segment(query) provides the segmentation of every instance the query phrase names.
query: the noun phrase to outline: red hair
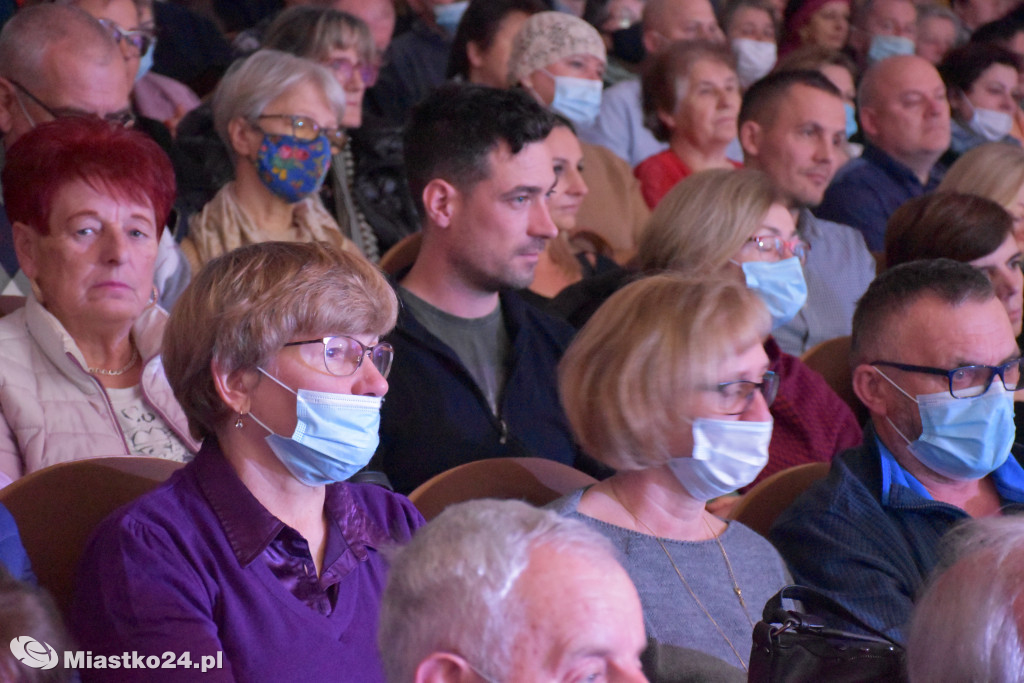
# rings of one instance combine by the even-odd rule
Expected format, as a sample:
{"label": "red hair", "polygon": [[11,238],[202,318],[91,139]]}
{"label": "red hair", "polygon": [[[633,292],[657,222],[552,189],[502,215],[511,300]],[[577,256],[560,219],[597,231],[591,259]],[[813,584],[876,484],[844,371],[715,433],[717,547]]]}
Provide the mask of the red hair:
{"label": "red hair", "polygon": [[95,117],[66,117],[39,125],[18,139],[7,151],[2,175],[3,197],[9,220],[25,223],[44,235],[49,233],[50,212],[56,196],[65,185],[80,179],[96,190],[108,192],[111,196],[153,207],[158,237],[162,232],[176,196],[174,171],[170,160],[157,143],[141,132],[116,126]]}

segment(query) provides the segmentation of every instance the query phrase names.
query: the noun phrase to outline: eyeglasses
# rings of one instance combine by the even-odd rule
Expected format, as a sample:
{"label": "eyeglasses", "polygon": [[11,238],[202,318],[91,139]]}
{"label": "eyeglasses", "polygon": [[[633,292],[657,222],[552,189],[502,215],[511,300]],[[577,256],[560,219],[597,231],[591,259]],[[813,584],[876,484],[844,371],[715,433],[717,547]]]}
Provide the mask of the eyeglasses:
{"label": "eyeglasses", "polygon": [[138,56],[146,53],[150,46],[156,39],[155,34],[151,31],[143,29],[127,30],[122,28],[114,21],[107,19],[99,19],[98,22],[106,29],[109,34],[117,43],[126,45],[137,52]]}
{"label": "eyeglasses", "polygon": [[876,361],[869,364],[873,366],[893,367],[900,370],[946,377],[950,394],[956,399],[976,397],[987,392],[996,376],[1000,379],[1006,391],[1014,391],[1024,388],[1024,374],[1022,370],[1024,358],[1017,358],[999,366],[975,365],[962,366],[949,370],[938,368],[905,364],[886,361]]}
{"label": "eyeglasses", "polygon": [[717,392],[720,412],[726,415],[739,415],[748,410],[753,400],[755,391],[760,391],[767,405],[771,405],[777,393],[779,385],[779,376],[770,370],[763,374],[761,383],[748,380],[738,380],[720,383],[709,387],[709,390]]}
{"label": "eyeglasses", "polygon": [[[48,106],[26,88],[16,81],[9,80],[14,86],[34,103],[50,115],[53,119],[70,118],[101,118],[109,124],[125,128],[130,128],[134,125],[136,118],[129,108],[110,113],[100,117],[93,113],[73,108],[59,108],[55,109]],[[35,123],[23,108],[23,112],[30,121],[35,125]]]}
{"label": "eyeglasses", "polygon": [[383,342],[368,347],[356,339],[346,336],[334,336],[315,339],[285,343],[284,347],[318,343],[323,344],[324,350],[323,358],[326,370],[332,375],[344,377],[353,375],[360,367],[364,357],[369,357],[372,363],[379,373],[386,379],[391,367],[394,355],[393,347],[389,343]]}
{"label": "eyeglasses", "polygon": [[808,254],[811,248],[809,244],[798,238],[790,240],[784,240],[778,237],[772,236],[753,236],[748,239],[748,243],[753,243],[759,252],[764,253],[775,253],[781,258],[785,258],[787,253],[798,258],[801,264],[805,263]]}
{"label": "eyeglasses", "polygon": [[347,58],[339,58],[323,62],[323,65],[334,72],[341,83],[349,83],[357,71],[362,81],[366,87],[370,87],[374,85],[379,74],[379,68],[377,65],[360,61],[354,62]]}
{"label": "eyeglasses", "polygon": [[340,128],[325,128],[309,117],[297,115],[278,114],[264,115],[257,116],[257,120],[270,119],[288,120],[291,124],[292,134],[296,139],[307,141],[313,141],[322,135],[326,137],[334,153],[339,153],[344,146],[347,139],[345,131]]}

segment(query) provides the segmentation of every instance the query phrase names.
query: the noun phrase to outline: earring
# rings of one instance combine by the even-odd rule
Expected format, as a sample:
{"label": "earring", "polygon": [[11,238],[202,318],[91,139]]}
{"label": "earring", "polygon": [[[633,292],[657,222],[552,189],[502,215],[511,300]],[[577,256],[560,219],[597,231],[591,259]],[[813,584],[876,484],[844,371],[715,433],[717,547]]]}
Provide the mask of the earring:
{"label": "earring", "polygon": [[236,429],[240,429],[244,427],[243,416],[240,412],[239,414],[234,425]]}
{"label": "earring", "polygon": [[149,304],[153,304],[159,302],[159,291],[155,284],[153,284],[151,292],[151,296],[149,300]]}

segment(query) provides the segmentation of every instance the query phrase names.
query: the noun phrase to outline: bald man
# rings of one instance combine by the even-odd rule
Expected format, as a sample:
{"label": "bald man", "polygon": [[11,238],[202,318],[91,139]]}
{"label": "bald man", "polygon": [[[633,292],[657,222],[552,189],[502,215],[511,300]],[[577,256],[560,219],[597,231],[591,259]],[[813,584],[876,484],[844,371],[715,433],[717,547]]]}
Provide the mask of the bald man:
{"label": "bald man", "polygon": [[[589,143],[604,146],[634,167],[647,158],[668,148],[668,143],[656,139],[651,131],[644,126],[641,99],[641,84],[638,78],[615,84],[604,92],[599,117],[592,126],[579,131],[580,138]],[[707,0],[648,0],[644,7],[642,21],[644,27],[643,42],[649,58],[665,49],[675,41],[709,40],[715,42],[724,42],[725,37],[717,22],[711,3]]]}
{"label": "bald man", "polygon": [[870,251],[883,250],[885,227],[891,213],[905,201],[935,190],[945,170],[937,162],[950,144],[950,111],[944,83],[935,68],[922,57],[910,56],[890,57],[870,67],[863,77],[858,94],[858,108],[866,143],[863,156],[846,164],[826,191],[823,202],[815,212],[818,217],[852,226],[862,231]]}

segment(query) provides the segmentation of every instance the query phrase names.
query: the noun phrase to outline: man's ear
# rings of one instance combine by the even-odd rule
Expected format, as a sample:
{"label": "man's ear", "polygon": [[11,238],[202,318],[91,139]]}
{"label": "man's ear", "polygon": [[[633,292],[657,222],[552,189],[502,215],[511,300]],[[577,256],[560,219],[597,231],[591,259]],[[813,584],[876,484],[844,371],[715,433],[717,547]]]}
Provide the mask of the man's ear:
{"label": "man's ear", "polygon": [[763,137],[763,130],[759,123],[752,120],[747,120],[741,125],[738,131],[738,137],[745,157],[758,157],[760,145]]}
{"label": "man's ear", "polygon": [[15,109],[19,107],[15,86],[8,80],[4,78],[0,78],[0,137],[5,136],[12,130],[14,125]]}
{"label": "man's ear", "polygon": [[252,394],[259,382],[259,375],[257,371],[249,370],[226,371],[215,361],[211,361],[211,372],[217,392],[221,399],[232,411],[243,415],[249,413],[252,401]]}
{"label": "man's ear", "polygon": [[852,383],[854,392],[871,414],[885,415],[888,413],[888,388],[883,385],[888,385],[887,379],[881,376],[874,366],[862,364],[855,367],[852,374]]}
{"label": "man's ear", "polygon": [[23,222],[13,221],[12,226],[13,243],[19,266],[23,273],[31,280],[35,280],[39,273],[41,264],[41,259],[39,253],[39,242],[43,237],[34,229]]}
{"label": "man's ear", "polygon": [[878,126],[876,114],[873,107],[865,106],[858,109],[858,116],[860,123],[860,127],[866,137],[871,138],[876,137],[879,129]]}
{"label": "man's ear", "polygon": [[660,51],[660,50],[664,44],[665,38],[661,34],[654,30],[645,30],[642,35],[642,41],[647,54],[652,55]]}
{"label": "man's ear", "polygon": [[668,113],[662,110],[658,110],[656,114],[659,121],[670,133],[675,130],[677,126],[675,117]]}
{"label": "man's ear", "polygon": [[436,652],[431,654],[420,663],[415,672],[415,683],[475,683],[480,680],[480,676],[475,672],[462,657],[453,653],[441,652]]}
{"label": "man's ear", "polygon": [[426,185],[423,191],[422,197],[427,217],[430,222],[442,228],[450,227],[454,215],[456,211],[456,205],[459,194],[457,189],[450,183],[442,179],[435,178]]}

